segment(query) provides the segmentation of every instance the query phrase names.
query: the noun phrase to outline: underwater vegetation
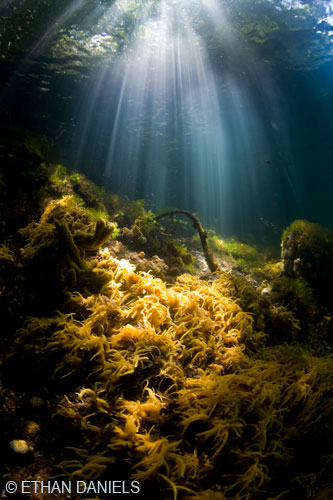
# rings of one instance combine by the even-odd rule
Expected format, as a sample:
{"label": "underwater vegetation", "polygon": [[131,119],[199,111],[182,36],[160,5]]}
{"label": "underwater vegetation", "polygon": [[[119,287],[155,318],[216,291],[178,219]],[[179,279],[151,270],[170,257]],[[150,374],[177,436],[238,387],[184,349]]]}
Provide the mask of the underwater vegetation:
{"label": "underwater vegetation", "polygon": [[284,271],[287,276],[301,278],[305,280],[321,297],[324,300],[329,300],[329,284],[333,276],[333,233],[332,231],[317,224],[302,220],[295,220],[284,232],[282,238],[282,251],[281,255],[283,260]]}
{"label": "underwater vegetation", "polygon": [[[135,267],[136,262],[149,266],[153,260],[148,256],[171,244],[170,237],[161,231],[153,213],[145,210],[141,202],[126,202],[114,195],[106,199],[101,195],[98,208],[89,206],[90,181],[57,167],[58,174],[51,168],[39,204],[40,212],[34,220],[26,221],[15,235],[0,247],[2,309],[7,318],[16,318],[2,336],[3,382],[0,401],[3,412],[1,422],[6,431],[1,443],[6,451],[5,471],[14,481],[32,473],[47,478],[50,474],[65,478],[89,481],[114,477],[140,481],[141,498],[192,500],[255,500],[309,498],[316,500],[332,498],[333,357],[329,355],[318,356],[302,339],[302,309],[287,300],[275,300],[242,275],[220,270],[202,279],[194,268],[188,273],[178,261],[177,274],[170,273],[162,257],[155,261],[165,278]],[[312,292],[305,280],[281,275],[281,262],[270,265],[273,289],[278,297],[291,288],[305,309],[312,306]],[[25,450],[20,460],[13,458],[18,445]],[[143,248],[145,252],[138,253],[134,248]]]}
{"label": "underwater vegetation", "polygon": [[213,252],[215,251],[224,253],[230,257],[233,265],[244,271],[258,267],[264,263],[264,257],[252,246],[243,242],[240,242],[232,237],[222,239],[219,235],[216,234],[214,230],[208,230],[209,238],[208,243]]}

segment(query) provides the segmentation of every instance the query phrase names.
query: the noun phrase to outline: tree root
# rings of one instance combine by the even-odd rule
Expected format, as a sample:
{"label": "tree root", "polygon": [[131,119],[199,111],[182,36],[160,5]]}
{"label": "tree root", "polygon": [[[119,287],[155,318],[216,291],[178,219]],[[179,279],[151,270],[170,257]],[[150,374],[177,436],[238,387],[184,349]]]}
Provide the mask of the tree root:
{"label": "tree root", "polygon": [[155,220],[157,220],[167,216],[172,216],[176,214],[183,214],[190,218],[193,222],[193,227],[198,231],[205,259],[210,270],[213,273],[221,270],[220,266],[218,265],[208,247],[207,240],[208,237],[206,232],[203,228],[199,219],[196,215],[186,210],[175,209],[177,210],[171,210],[160,214],[155,217]]}

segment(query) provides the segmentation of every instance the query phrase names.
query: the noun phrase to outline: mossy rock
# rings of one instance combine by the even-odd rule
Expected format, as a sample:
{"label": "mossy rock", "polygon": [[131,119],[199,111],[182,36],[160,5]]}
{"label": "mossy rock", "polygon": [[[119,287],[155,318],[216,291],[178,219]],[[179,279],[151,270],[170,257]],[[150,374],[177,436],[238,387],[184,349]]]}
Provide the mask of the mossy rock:
{"label": "mossy rock", "polygon": [[318,224],[312,223],[305,220],[296,220],[284,231],[282,239],[282,249],[281,256],[283,261],[284,273],[288,276],[294,278],[303,278],[321,297],[325,297],[328,285],[333,277],[333,232],[327,228],[323,227]]}
{"label": "mossy rock", "polygon": [[238,241],[237,239],[232,237],[228,238],[222,238],[216,234],[214,230],[209,230],[208,233],[209,238],[208,243],[211,250],[217,255],[223,258],[223,256],[227,256],[232,260],[234,269],[235,267],[242,272],[247,272],[256,268],[263,266],[264,262],[264,257],[257,249],[246,243]]}

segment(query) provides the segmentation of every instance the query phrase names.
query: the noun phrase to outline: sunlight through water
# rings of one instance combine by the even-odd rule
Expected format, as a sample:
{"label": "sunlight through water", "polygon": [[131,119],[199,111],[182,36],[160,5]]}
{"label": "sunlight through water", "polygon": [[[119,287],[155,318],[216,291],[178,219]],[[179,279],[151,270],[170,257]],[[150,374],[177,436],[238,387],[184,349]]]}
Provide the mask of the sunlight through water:
{"label": "sunlight through water", "polygon": [[[329,66],[333,52],[332,37],[333,2],[321,0],[309,4],[301,0],[78,0],[56,2],[44,9],[32,8],[28,0],[0,1],[2,57],[12,62],[14,70],[8,65],[9,76],[0,94],[0,109],[11,120],[10,102],[17,104],[17,115],[24,128],[31,117],[31,127],[49,136],[58,155],[57,161],[81,172],[110,191],[131,199],[145,199],[146,207],[155,210],[172,207],[197,213],[205,226],[246,239],[263,219],[279,226],[278,232],[293,218],[309,218],[322,203],[321,184],[312,167],[314,162],[329,182],[330,175],[323,151],[330,142],[329,120],[320,120],[320,112],[329,115],[330,73]],[[319,138],[314,142],[311,130],[315,125]],[[330,221],[328,208],[320,218]],[[22,105],[29,108],[25,118],[21,112]],[[24,98],[30,88],[32,96],[27,103]]]}
{"label": "sunlight through water", "polygon": [[[244,228],[255,218],[260,216],[259,198],[265,202],[265,192],[271,191],[275,173],[257,175],[257,165],[261,163],[267,168],[271,158],[270,144],[274,135],[282,133],[283,127],[266,123],[252,101],[251,91],[245,89],[245,84],[252,80],[257,86],[263,78],[260,63],[254,59],[245,63],[248,71],[233,75],[225,70],[219,74],[213,71],[205,43],[192,24],[191,13],[197,2],[161,0],[153,16],[143,5],[129,44],[122,58],[98,71],[83,97],[83,104],[75,140],[79,145],[76,160],[77,169],[84,164],[91,175],[104,169],[103,182],[113,191],[133,199],[143,198],[154,209],[173,206],[197,212],[204,222],[220,230],[230,230],[237,225]],[[228,57],[236,60],[242,55],[237,38],[222,9],[215,0],[208,0],[201,9],[208,19],[215,37],[222,41]],[[278,110],[273,87],[265,73],[265,93],[272,108]],[[273,114],[270,120],[281,125],[283,118]],[[290,177],[286,182],[293,184]]]}

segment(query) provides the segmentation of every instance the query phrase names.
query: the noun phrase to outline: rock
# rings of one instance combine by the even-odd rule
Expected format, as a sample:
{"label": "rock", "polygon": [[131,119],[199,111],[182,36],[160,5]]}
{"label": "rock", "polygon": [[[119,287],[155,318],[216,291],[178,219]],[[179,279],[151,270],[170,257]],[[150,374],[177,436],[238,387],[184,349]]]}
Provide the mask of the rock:
{"label": "rock", "polygon": [[283,232],[281,257],[283,261],[283,268],[285,275],[294,278],[303,278],[315,292],[324,297],[329,283],[333,277],[333,231],[314,223],[303,220],[296,220]]}
{"label": "rock", "polygon": [[26,441],[22,439],[19,439],[15,440],[11,440],[9,444],[10,448],[16,453],[24,455],[32,451],[31,446],[28,445],[27,441]]}
{"label": "rock", "polygon": [[44,407],[44,401],[41,397],[37,396],[34,396],[29,399],[29,404],[31,407],[36,409],[39,408],[39,409]]}
{"label": "rock", "polygon": [[24,432],[25,435],[31,437],[37,436],[35,435],[38,434],[40,430],[40,427],[38,423],[34,421],[30,420],[28,420],[25,425]]}

